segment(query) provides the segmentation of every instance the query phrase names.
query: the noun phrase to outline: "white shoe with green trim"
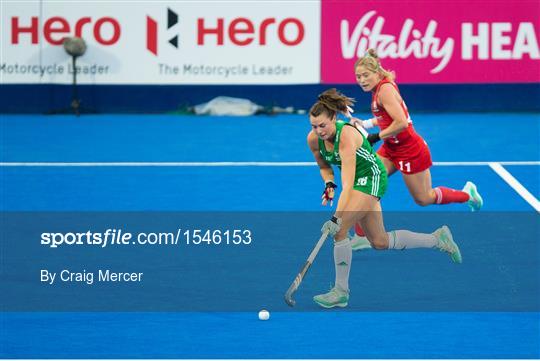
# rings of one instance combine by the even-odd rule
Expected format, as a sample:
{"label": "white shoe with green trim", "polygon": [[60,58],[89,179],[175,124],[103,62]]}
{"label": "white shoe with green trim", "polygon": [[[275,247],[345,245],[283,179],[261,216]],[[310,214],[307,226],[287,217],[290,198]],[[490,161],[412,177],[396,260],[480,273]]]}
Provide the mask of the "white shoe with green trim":
{"label": "white shoe with green trim", "polygon": [[343,290],[337,286],[335,286],[327,293],[318,295],[313,297],[314,302],[315,302],[319,305],[324,308],[345,307],[348,305],[349,293]]}
{"label": "white shoe with green trim", "polygon": [[451,232],[447,226],[443,226],[432,233],[438,239],[438,243],[436,246],[438,249],[449,254],[453,262],[458,263],[462,263],[462,257],[458,245],[454,241]]}
{"label": "white shoe with green trim", "polygon": [[363,236],[360,236],[356,234],[351,238],[350,244],[351,242],[351,247],[353,251],[366,249],[371,248],[372,248],[370,243],[367,238],[368,237]]}
{"label": "white shoe with green trim", "polygon": [[476,186],[473,182],[467,181],[462,191],[468,194],[470,198],[468,202],[467,202],[472,212],[477,211],[478,211],[482,208],[483,204],[483,200],[478,191]]}

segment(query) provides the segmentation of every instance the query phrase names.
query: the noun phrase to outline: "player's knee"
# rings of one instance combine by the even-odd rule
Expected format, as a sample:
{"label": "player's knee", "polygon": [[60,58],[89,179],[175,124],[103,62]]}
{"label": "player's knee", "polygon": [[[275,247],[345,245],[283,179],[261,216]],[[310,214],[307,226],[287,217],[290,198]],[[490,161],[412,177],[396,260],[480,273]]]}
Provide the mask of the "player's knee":
{"label": "player's knee", "polygon": [[371,245],[373,249],[378,250],[383,250],[388,248],[388,239],[386,235],[386,233],[383,237],[383,235],[374,237],[371,239],[370,240]]}
{"label": "player's knee", "polygon": [[433,199],[432,199],[428,196],[424,196],[424,195],[422,196],[414,197],[414,200],[417,205],[423,206],[427,206],[433,204]]}
{"label": "player's knee", "polygon": [[343,239],[348,238],[349,234],[348,235],[348,230],[344,230],[342,229],[336,233],[334,237],[336,239]]}

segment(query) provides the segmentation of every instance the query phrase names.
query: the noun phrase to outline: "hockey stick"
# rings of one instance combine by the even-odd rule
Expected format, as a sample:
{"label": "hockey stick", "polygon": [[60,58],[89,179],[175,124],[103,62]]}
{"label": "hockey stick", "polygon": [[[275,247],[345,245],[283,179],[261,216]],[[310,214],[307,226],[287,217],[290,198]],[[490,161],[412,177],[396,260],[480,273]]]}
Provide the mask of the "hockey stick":
{"label": "hockey stick", "polygon": [[293,299],[293,295],[299,287],[302,281],[313,262],[317,255],[320,249],[324,243],[328,235],[328,232],[324,232],[313,249],[304,265],[285,294],[285,301],[289,306],[293,307],[295,304],[295,300]]}

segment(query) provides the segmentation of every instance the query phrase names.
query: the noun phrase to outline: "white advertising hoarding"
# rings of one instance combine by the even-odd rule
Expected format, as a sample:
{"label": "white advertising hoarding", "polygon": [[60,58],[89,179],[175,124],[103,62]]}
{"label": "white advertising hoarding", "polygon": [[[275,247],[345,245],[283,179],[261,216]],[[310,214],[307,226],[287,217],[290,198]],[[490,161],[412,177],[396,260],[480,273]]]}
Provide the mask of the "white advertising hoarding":
{"label": "white advertising hoarding", "polygon": [[70,83],[72,78],[71,59],[61,45],[66,36],[80,36],[86,41],[87,49],[85,54],[77,59],[78,82],[89,84],[293,84],[319,83],[320,79],[320,1],[197,1],[143,2],[68,2],[60,1],[28,2],[2,1],[0,75],[2,83]]}

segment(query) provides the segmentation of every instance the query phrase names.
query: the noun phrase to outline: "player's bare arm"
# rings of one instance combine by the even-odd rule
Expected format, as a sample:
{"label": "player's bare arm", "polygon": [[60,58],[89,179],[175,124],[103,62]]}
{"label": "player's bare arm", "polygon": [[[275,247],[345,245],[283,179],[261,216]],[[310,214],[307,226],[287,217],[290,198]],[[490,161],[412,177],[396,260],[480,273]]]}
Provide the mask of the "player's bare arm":
{"label": "player's bare arm", "polygon": [[319,152],[318,138],[314,131],[310,131],[307,138],[308,145],[315,159],[317,164],[319,167],[321,176],[324,182],[334,181],[334,175],[332,167],[323,159]]}
{"label": "player's bare arm", "polygon": [[399,94],[397,92],[391,84],[383,84],[380,89],[378,99],[379,102],[384,108],[393,120],[390,126],[379,133],[380,138],[383,139],[397,135],[402,131],[407,128],[408,122],[405,113],[401,107]]}
{"label": "player's bare arm", "polygon": [[342,166],[341,170],[342,186],[342,191],[339,198],[337,207],[336,216],[341,217],[342,212],[346,210],[353,190],[356,167],[356,149],[361,146],[362,138],[358,137],[357,131],[350,127],[344,127],[342,131],[341,136],[339,151]]}

